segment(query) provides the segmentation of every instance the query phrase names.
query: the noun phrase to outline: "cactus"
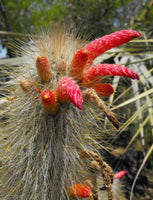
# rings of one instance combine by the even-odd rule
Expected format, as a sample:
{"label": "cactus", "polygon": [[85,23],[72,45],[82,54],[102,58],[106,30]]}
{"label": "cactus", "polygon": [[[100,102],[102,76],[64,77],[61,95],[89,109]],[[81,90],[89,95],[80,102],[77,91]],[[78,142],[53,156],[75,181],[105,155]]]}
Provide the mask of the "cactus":
{"label": "cactus", "polygon": [[9,90],[9,96],[7,96],[8,104],[2,107],[0,123],[4,133],[3,147],[7,150],[3,152],[3,167],[5,167],[6,174],[3,178],[3,200],[15,199],[16,200],[68,200],[74,198],[84,198],[105,200],[105,198],[98,197],[98,189],[97,177],[102,175],[103,181],[102,189],[107,191],[107,199],[113,199],[112,193],[113,173],[111,168],[101,159],[99,151],[102,147],[103,140],[101,141],[104,130],[102,121],[105,114],[116,128],[119,128],[119,123],[116,117],[103,102],[101,97],[111,95],[114,91],[113,87],[107,83],[101,83],[101,76],[114,75],[124,76],[138,79],[138,75],[133,71],[121,66],[108,65],[102,66],[92,66],[92,62],[95,58],[106,50],[129,41],[134,38],[138,37],[142,34],[131,30],[116,32],[109,36],[105,36],[86,45],[87,41],[82,41],[71,32],[60,28],[53,28],[48,31],[37,38],[33,38],[33,43],[22,48],[21,51],[24,55],[24,62],[16,68],[10,70],[6,70],[12,80],[4,85],[4,90]]}

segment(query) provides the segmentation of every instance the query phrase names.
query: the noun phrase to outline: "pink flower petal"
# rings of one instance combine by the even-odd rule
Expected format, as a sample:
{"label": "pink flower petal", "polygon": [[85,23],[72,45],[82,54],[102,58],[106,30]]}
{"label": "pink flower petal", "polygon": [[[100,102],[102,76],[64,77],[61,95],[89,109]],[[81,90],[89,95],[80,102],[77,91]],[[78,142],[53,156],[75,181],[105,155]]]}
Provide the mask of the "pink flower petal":
{"label": "pink flower petal", "polygon": [[81,90],[80,90],[78,85],[70,78],[66,77],[62,78],[61,78],[57,85],[56,89],[56,93],[58,100],[62,103],[68,102],[70,99],[71,103],[72,103],[80,109],[82,109],[82,105],[83,99]]}
{"label": "pink flower petal", "polygon": [[83,75],[82,82],[84,84],[89,84],[93,82],[95,78],[98,78],[100,76],[121,76],[130,78],[139,80],[139,75],[133,71],[133,70],[126,67],[120,66],[121,65],[109,64],[98,64],[100,65],[96,65],[91,67],[87,70],[85,71]]}
{"label": "pink flower petal", "polygon": [[113,87],[111,87],[113,86],[107,83],[103,83],[101,84],[96,84],[91,87],[96,91],[96,92],[99,97],[106,96],[108,96],[114,93],[115,91]]}
{"label": "pink flower petal", "polygon": [[114,178],[116,179],[120,179],[126,174],[128,173],[125,171],[121,171],[117,173],[115,173]]}
{"label": "pink flower petal", "polygon": [[77,52],[74,56],[70,66],[70,75],[76,80],[81,80],[84,67],[87,61],[88,57],[88,55],[87,51],[80,49],[82,50],[77,51]]}
{"label": "pink flower petal", "polygon": [[52,75],[52,71],[48,60],[46,57],[42,56],[38,56],[36,62],[36,66],[38,74],[41,79],[41,80],[45,81],[49,81]]}
{"label": "pink flower petal", "polygon": [[88,52],[88,66],[91,65],[94,59],[106,51],[110,49],[121,45],[128,42],[133,39],[141,36],[142,35],[138,32],[133,30],[120,30],[122,31],[115,32],[109,35],[107,35],[103,37],[97,39],[88,44],[84,50],[87,50]]}

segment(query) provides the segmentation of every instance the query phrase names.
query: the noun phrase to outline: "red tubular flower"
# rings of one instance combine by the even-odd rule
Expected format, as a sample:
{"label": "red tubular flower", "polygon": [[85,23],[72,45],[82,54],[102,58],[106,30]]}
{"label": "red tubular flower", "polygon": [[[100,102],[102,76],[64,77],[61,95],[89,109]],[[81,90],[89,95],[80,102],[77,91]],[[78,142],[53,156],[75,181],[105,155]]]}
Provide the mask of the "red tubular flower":
{"label": "red tubular flower", "polygon": [[70,78],[66,77],[62,78],[61,78],[58,83],[56,87],[56,93],[58,100],[62,103],[68,102],[70,100],[74,105],[80,109],[82,109],[82,105],[83,99],[81,90],[80,90],[78,85]]}
{"label": "red tubular flower", "polygon": [[76,80],[81,80],[84,67],[86,63],[88,58],[88,54],[86,50],[82,50],[82,49],[78,51],[77,52],[74,56],[70,66],[70,75]]}
{"label": "red tubular flower", "polygon": [[110,49],[121,45],[128,42],[133,39],[141,36],[141,33],[138,32],[133,30],[121,30],[105,36],[97,39],[93,41],[89,44],[88,44],[84,50],[87,50],[88,52],[88,66],[90,66],[95,58],[97,57],[106,51]]}
{"label": "red tubular flower", "polygon": [[87,198],[92,196],[92,192],[89,186],[88,186],[84,184],[76,183],[72,185],[71,185],[68,190],[68,194],[70,198],[76,198],[78,197],[83,198]]}
{"label": "red tubular flower", "polygon": [[114,93],[116,91],[114,89],[110,84],[106,83],[101,83],[103,84],[96,84],[91,87],[96,91],[96,92],[99,97],[106,96],[108,96]]}
{"label": "red tubular flower", "polygon": [[57,113],[58,109],[58,104],[57,99],[54,93],[50,90],[45,90],[41,95],[41,101],[44,107],[45,111],[49,114],[53,115]]}
{"label": "red tubular flower", "polygon": [[130,78],[139,80],[139,75],[133,71],[133,70],[126,67],[121,66],[113,64],[98,64],[100,65],[96,65],[91,67],[87,70],[85,71],[83,75],[82,82],[84,84],[89,84],[93,82],[95,78],[99,77],[100,76],[121,76],[128,77]]}
{"label": "red tubular flower", "polygon": [[[72,61],[70,65],[69,74],[72,78],[66,77],[61,78],[58,82],[56,86],[55,92],[57,97],[57,101],[64,103],[70,102],[80,109],[82,109],[83,98],[82,93],[79,87],[79,85],[90,88],[94,89],[96,95],[100,96],[108,96],[114,93],[114,88],[110,84],[106,83],[100,83],[101,76],[121,76],[128,77],[134,79],[139,79],[138,74],[131,69],[121,66],[113,64],[102,64],[91,66],[92,63],[95,58],[106,51],[114,47],[119,46],[133,39],[142,36],[139,32],[131,30],[122,30],[100,38],[92,42],[83,49],[77,51],[73,57]],[[48,60],[44,57],[40,55],[37,59],[36,64],[38,73],[41,79],[48,82],[52,75],[51,69]],[[46,111],[50,110],[52,106],[46,103],[50,98],[43,97],[41,103],[46,102],[42,105],[46,106]],[[61,65],[65,63],[61,62],[60,63],[60,68],[56,62],[56,67],[60,72]],[[64,74],[65,70],[66,64],[65,64],[63,72]],[[78,86],[76,83],[74,80],[78,81]]]}
{"label": "red tubular flower", "polygon": [[45,81],[49,81],[52,75],[52,70],[51,70],[49,62],[46,57],[42,56],[38,56],[37,60],[36,61],[36,65],[38,74],[41,79],[41,80]]}
{"label": "red tubular flower", "polygon": [[115,180],[116,179],[120,179],[126,174],[128,173],[125,171],[121,171],[117,173],[114,175]]}

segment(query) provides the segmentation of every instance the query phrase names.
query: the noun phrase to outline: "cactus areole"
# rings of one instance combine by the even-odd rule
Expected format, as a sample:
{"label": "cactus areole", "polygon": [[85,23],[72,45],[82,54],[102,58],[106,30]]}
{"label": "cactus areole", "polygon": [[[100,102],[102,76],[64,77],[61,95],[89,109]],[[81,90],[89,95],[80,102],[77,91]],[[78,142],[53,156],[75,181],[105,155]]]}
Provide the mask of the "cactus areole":
{"label": "cactus areole", "polygon": [[[100,187],[106,188],[106,192],[109,200],[113,198],[112,189],[113,177],[113,173],[111,169],[100,157],[99,150],[105,142],[102,137],[105,133],[103,121],[105,114],[109,121],[108,126],[112,128],[114,126],[119,130],[119,123],[115,115],[103,102],[102,98],[112,94],[116,91],[110,83],[105,83],[104,77],[113,76],[121,76],[139,80],[139,75],[132,70],[122,66],[111,64],[103,64],[93,65],[94,59],[106,51],[112,48],[128,42],[133,39],[142,36],[139,32],[131,30],[122,30],[100,38],[88,43],[75,36],[74,33],[66,29],[54,27],[33,39],[33,45],[26,44],[21,51],[25,53],[23,63],[16,69],[6,70],[7,75],[12,77],[13,80],[4,85],[4,90],[9,90],[8,92],[11,96],[7,98],[9,101],[7,105],[3,106],[1,114],[5,122],[0,121],[1,128],[4,128],[4,140],[2,146],[6,149],[3,153],[3,162],[7,173],[3,179],[3,195],[2,199],[9,200],[32,200],[68,200],[76,198],[98,199],[98,191]],[[103,185],[98,186],[97,180],[100,175],[103,180]],[[90,182],[91,184],[85,186],[84,182]],[[14,145],[8,147],[8,141]],[[93,168],[93,162],[98,166]]]}

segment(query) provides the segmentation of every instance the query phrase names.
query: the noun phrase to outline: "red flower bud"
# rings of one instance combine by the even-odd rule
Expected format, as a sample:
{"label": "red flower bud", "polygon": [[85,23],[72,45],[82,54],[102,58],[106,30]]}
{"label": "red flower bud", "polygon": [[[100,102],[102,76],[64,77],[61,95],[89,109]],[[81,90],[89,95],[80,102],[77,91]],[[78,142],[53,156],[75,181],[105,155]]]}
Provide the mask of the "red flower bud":
{"label": "red flower bud", "polygon": [[92,196],[92,192],[90,188],[91,187],[86,186],[88,185],[78,183],[74,183],[76,184],[71,185],[68,190],[68,194],[70,198],[76,198],[78,197],[83,198],[87,198]]}
{"label": "red flower bud", "polygon": [[126,174],[128,173],[125,171],[121,171],[117,173],[114,175],[115,180],[116,179],[120,179]]}
{"label": "red flower bud", "polygon": [[57,85],[56,90],[56,94],[58,99],[61,103],[65,103],[69,101],[69,99],[71,103],[72,103],[80,109],[82,109],[82,105],[83,99],[81,90],[80,90],[78,85],[70,78],[66,77],[62,78],[61,78]]}
{"label": "red flower bud", "polygon": [[101,83],[103,84],[96,84],[91,87],[96,91],[96,92],[99,97],[106,96],[108,96],[114,93],[116,91],[114,89],[110,84],[106,83]]}
{"label": "red flower bud", "polygon": [[54,93],[50,90],[45,90],[41,95],[41,101],[44,107],[45,111],[49,114],[53,115],[57,113],[58,109],[58,104],[57,99]]}
{"label": "red flower bud", "polygon": [[46,57],[42,56],[38,56],[37,60],[36,61],[36,65],[38,74],[41,79],[41,80],[45,81],[49,81],[52,75],[52,70],[51,70],[49,62]]}
{"label": "red flower bud", "polygon": [[80,49],[82,50],[77,51],[77,52],[74,56],[70,66],[70,75],[76,80],[81,80],[84,67],[87,61],[88,57],[88,55],[87,51]]}

